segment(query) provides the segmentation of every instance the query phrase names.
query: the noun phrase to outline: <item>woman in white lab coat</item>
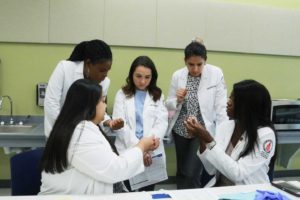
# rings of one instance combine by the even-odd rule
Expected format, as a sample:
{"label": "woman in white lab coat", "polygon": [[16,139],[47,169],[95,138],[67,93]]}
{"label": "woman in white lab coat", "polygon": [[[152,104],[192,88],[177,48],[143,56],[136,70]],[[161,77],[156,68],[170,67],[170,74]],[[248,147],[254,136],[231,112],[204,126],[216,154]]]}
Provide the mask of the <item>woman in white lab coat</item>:
{"label": "woman in white lab coat", "polygon": [[144,152],[156,149],[159,144],[159,140],[152,137],[143,138],[132,148],[119,155],[113,150],[114,146],[110,144],[105,135],[98,127],[99,122],[103,120],[106,107],[102,97],[102,88],[95,82],[85,79],[81,79],[74,82],[71,86],[67,94],[65,102],[49,136],[42,159],[42,182],[40,194],[83,194],[92,195],[111,194],[115,188],[113,184],[126,179],[144,171],[143,157]]}
{"label": "woman in white lab coat", "polygon": [[206,186],[222,186],[246,184],[253,184],[266,183],[270,182],[268,175],[270,162],[274,163],[275,159],[274,155],[276,144],[275,132],[270,118],[271,114],[271,98],[267,89],[261,84],[253,80],[246,80],[238,83],[234,84],[232,93],[227,104],[227,113],[231,120],[222,123],[217,129],[215,137],[212,137],[208,130],[194,118],[190,118],[185,122],[187,129],[191,134],[196,135],[199,140],[200,145],[199,156],[204,166],[208,173],[215,176]]}
{"label": "woman in white lab coat", "polygon": [[190,116],[195,116],[197,120],[202,122],[212,135],[215,133],[215,128],[223,121],[228,119],[226,113],[226,108],[227,92],[223,74],[221,69],[215,66],[206,63],[207,58],[207,54],[205,46],[199,42],[193,41],[185,48],[185,67],[178,70],[173,74],[166,105],[170,114],[170,121],[167,133],[168,135],[172,132],[175,143],[177,162],[177,166],[176,181],[178,189],[198,188],[203,186],[201,182],[202,165],[197,156],[197,151],[199,147],[198,139],[188,134],[184,125],[184,120]]}
{"label": "woman in white lab coat", "polygon": [[[161,89],[156,85],[158,74],[153,62],[148,56],[139,56],[133,61],[124,87],[117,92],[113,110],[113,118],[122,118],[125,122],[124,127],[126,130],[125,134],[117,134],[115,144],[119,152],[123,152],[125,150],[134,146],[139,142],[141,138],[153,135],[161,139],[160,145],[153,155],[149,152],[144,154],[145,165],[147,166],[151,165],[152,161],[151,156],[161,154],[165,165],[166,160],[163,142],[162,140],[166,132],[168,124],[167,118],[168,114],[163,102],[163,95]],[[149,187],[140,188],[140,191],[144,190],[149,191],[154,190],[154,185],[147,186]],[[164,166],[164,173],[166,176],[166,169]]]}
{"label": "woman in white lab coat", "polygon": [[[110,81],[107,77],[108,72],[111,68],[112,62],[112,53],[110,47],[104,42],[100,40],[83,41],[77,45],[76,45],[68,60],[64,60],[59,62],[51,76],[49,80],[46,92],[44,104],[44,118],[45,134],[47,138],[58,115],[65,100],[67,92],[72,83],[77,80],[83,78],[92,80],[98,83],[102,86],[103,90],[103,96],[106,96],[109,87]],[[108,116],[106,115],[105,123],[103,123],[111,128],[118,129],[122,127],[123,125],[122,121],[118,120],[113,121],[109,120]]]}

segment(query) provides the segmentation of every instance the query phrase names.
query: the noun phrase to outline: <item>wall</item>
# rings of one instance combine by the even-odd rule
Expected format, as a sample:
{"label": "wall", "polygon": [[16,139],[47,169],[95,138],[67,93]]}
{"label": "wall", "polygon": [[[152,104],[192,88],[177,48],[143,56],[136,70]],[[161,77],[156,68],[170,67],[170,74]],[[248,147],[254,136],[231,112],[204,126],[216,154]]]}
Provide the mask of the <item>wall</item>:
{"label": "wall", "polygon": [[[43,111],[40,107],[36,106],[36,97],[35,93],[36,89],[36,83],[47,81],[58,61],[67,58],[75,45],[34,44],[10,43],[0,43],[0,58],[2,61],[0,65],[0,95],[10,95],[14,102],[14,114],[23,115],[43,115]],[[217,52],[208,52],[208,63],[219,66],[223,69],[229,92],[232,88],[232,84],[243,79],[250,78],[255,79],[265,84],[270,91],[273,99],[278,98],[289,98],[293,99],[300,98],[299,76],[300,72],[300,57],[279,56],[248,54]],[[115,47],[112,47],[113,55],[113,65],[109,75],[112,82],[109,92],[109,99],[108,107],[109,113],[113,104],[114,96],[117,90],[124,84],[130,64],[134,58],[140,55],[148,55],[153,59],[158,69],[159,75],[158,82],[162,89],[165,95],[167,95],[172,73],[177,69],[184,65],[182,50],[151,48]],[[8,114],[8,109],[7,102],[4,102],[3,110],[0,111],[0,114]]]}

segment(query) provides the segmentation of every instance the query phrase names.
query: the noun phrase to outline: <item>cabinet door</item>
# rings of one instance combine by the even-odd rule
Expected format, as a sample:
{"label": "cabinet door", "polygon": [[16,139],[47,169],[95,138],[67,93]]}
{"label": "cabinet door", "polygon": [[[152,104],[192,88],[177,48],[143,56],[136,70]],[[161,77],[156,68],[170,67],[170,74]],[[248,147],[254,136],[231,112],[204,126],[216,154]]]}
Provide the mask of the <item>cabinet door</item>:
{"label": "cabinet door", "polygon": [[85,40],[98,39],[103,39],[104,12],[104,0],[50,0],[50,9],[49,32],[49,43],[78,43]]}
{"label": "cabinet door", "polygon": [[203,1],[197,0],[187,0],[189,1],[181,0],[165,0],[161,1],[159,0],[157,8],[157,46],[162,47],[174,48],[178,48],[182,49],[191,41],[193,37],[198,36],[203,37],[205,43],[205,39],[206,19],[206,10],[205,5]]}
{"label": "cabinet door", "polygon": [[0,0],[0,41],[11,42],[29,42],[48,43],[48,27],[49,5],[49,0]]}
{"label": "cabinet door", "polygon": [[151,47],[155,46],[156,42],[156,0],[107,0],[105,4],[105,16],[104,37],[106,41],[110,44],[114,45],[137,46],[144,46]]}

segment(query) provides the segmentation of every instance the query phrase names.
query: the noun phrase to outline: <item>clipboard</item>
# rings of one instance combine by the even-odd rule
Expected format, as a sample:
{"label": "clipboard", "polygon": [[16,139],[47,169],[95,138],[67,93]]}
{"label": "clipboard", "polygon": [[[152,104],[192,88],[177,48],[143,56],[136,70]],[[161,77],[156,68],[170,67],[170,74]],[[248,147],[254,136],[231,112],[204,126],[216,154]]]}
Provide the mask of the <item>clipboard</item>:
{"label": "clipboard", "polygon": [[135,190],[140,188],[143,187],[163,181],[167,179],[168,179],[165,163],[165,161],[164,157],[162,153],[157,153],[159,154],[153,154],[152,157],[152,164],[149,166],[145,168],[145,171],[129,179],[130,186],[132,190]]}
{"label": "clipboard", "polygon": [[298,181],[275,181],[271,182],[272,185],[278,188],[295,196],[300,197],[300,182]]}

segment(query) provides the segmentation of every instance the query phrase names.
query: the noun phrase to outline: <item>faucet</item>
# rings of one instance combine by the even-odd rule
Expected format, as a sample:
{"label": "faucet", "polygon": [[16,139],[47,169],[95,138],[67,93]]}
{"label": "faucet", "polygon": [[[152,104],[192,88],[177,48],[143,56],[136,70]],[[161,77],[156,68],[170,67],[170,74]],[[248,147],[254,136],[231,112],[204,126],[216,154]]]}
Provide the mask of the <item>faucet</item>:
{"label": "faucet", "polygon": [[10,120],[9,124],[12,125],[14,124],[13,115],[13,102],[11,97],[7,95],[3,95],[5,96],[1,96],[0,99],[0,110],[2,109],[2,105],[3,101],[4,98],[8,98],[10,103]]}

